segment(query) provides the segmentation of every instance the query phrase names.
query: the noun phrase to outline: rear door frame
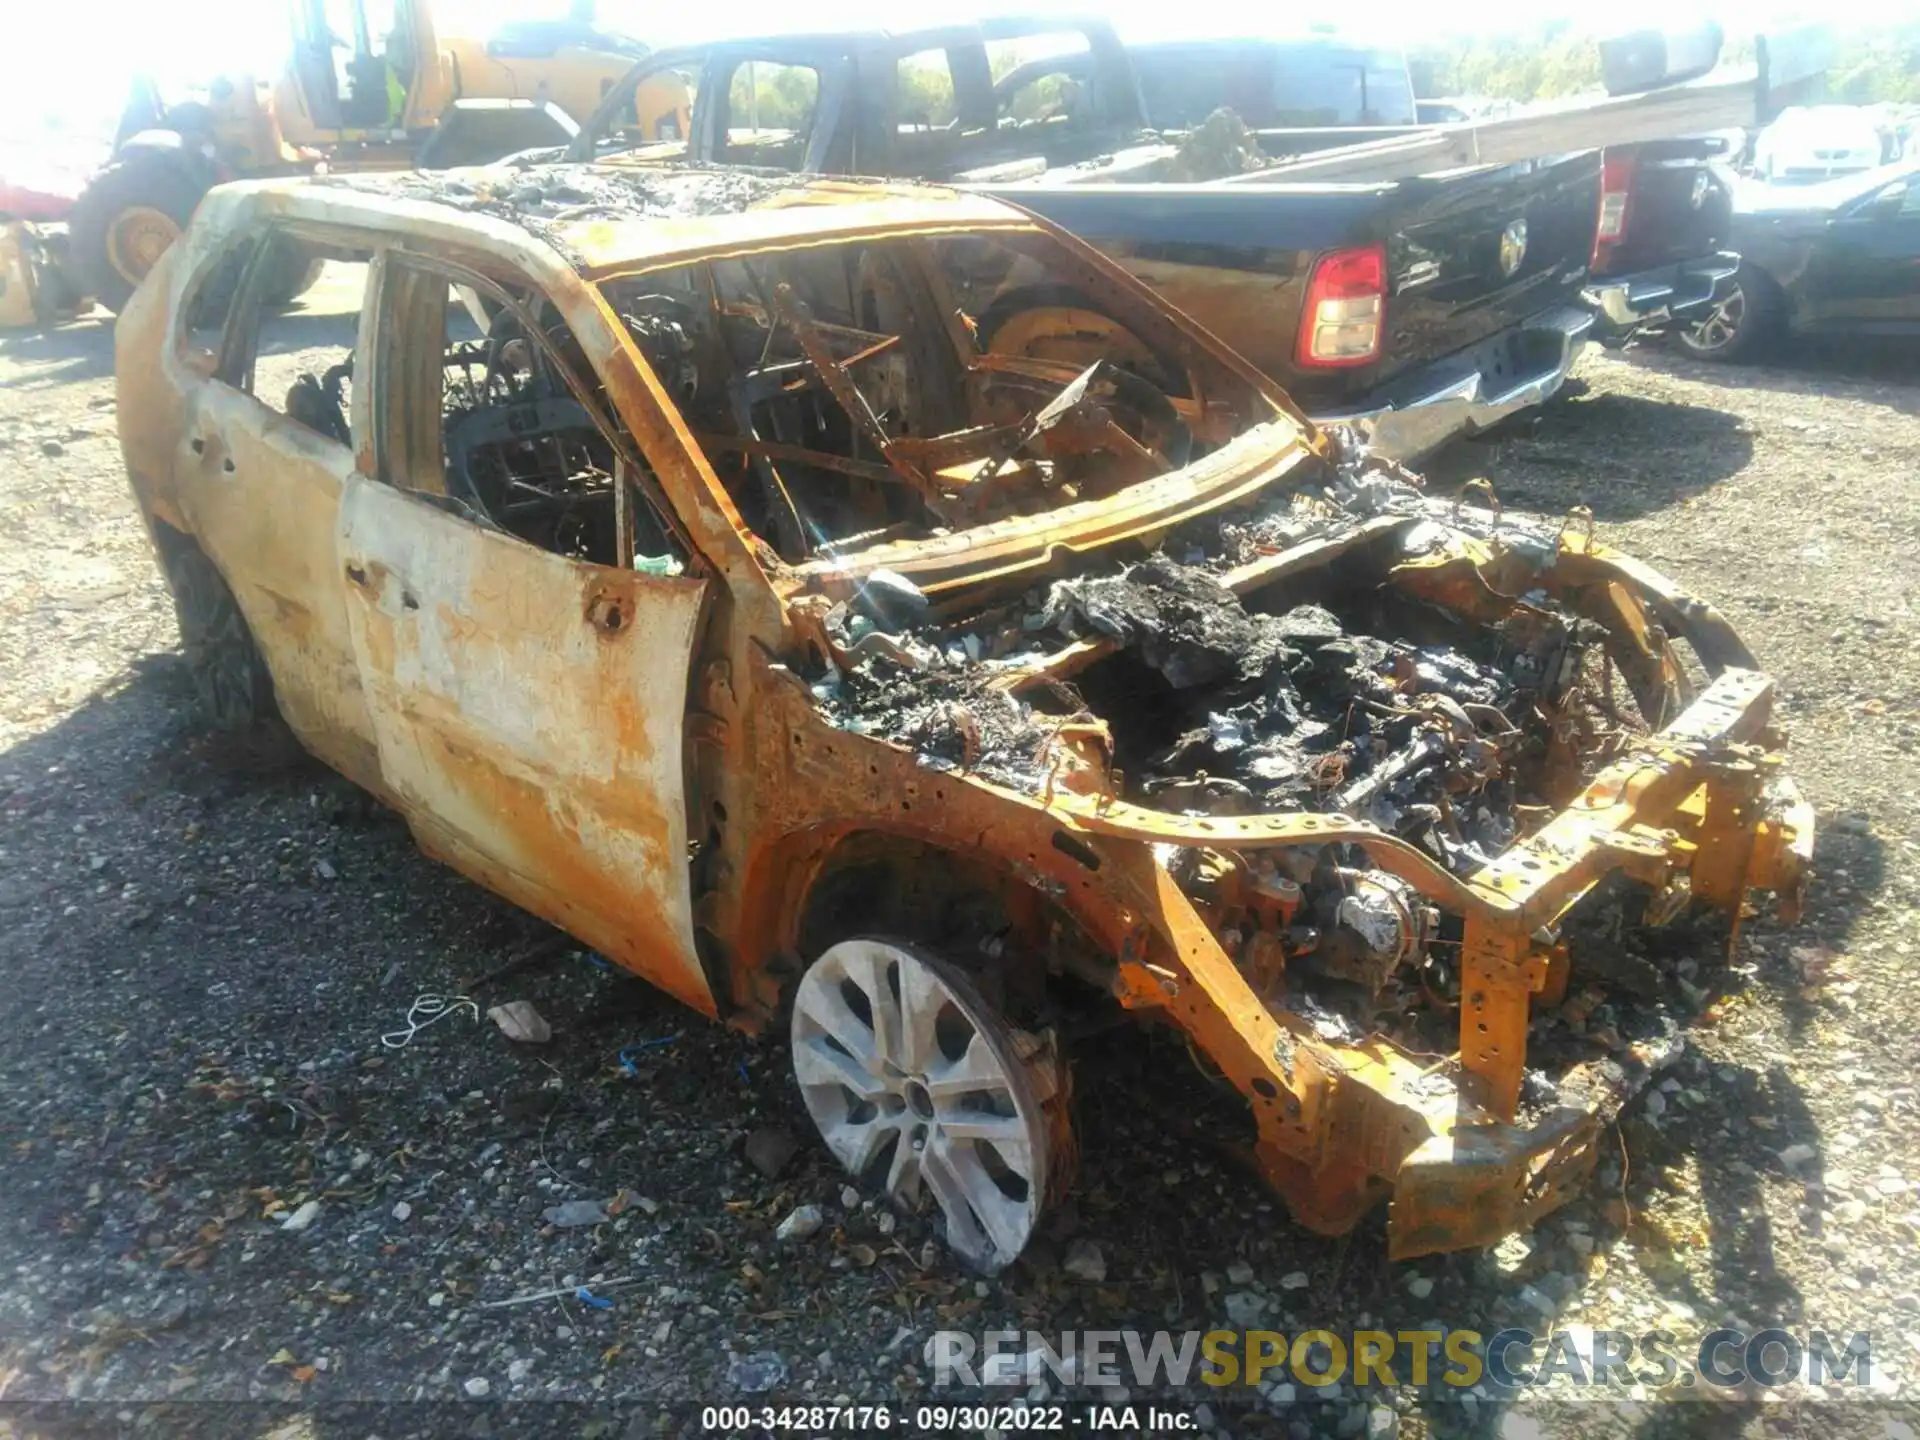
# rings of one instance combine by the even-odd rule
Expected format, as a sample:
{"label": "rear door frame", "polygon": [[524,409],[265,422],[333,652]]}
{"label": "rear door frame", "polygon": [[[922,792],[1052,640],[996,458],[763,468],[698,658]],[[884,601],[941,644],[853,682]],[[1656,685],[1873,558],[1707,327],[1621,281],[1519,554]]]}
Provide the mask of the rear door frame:
{"label": "rear door frame", "polygon": [[[446,508],[444,497],[384,469],[381,478],[357,477],[342,500],[337,567],[386,790],[401,807],[421,847],[711,1016],[719,1005],[695,941],[689,844],[686,709],[712,581],[704,577],[655,575],[561,556]],[[389,255],[372,330],[375,336],[416,338],[390,309],[402,289],[394,266],[492,287],[477,274],[398,250]],[[399,363],[377,366],[365,399],[384,452],[414,396],[389,391],[422,370]]]}

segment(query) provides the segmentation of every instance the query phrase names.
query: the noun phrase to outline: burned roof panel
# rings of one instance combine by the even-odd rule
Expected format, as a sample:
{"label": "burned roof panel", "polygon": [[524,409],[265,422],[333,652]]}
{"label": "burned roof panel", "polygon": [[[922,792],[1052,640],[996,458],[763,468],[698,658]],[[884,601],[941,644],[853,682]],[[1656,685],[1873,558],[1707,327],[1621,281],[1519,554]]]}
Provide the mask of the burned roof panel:
{"label": "burned roof panel", "polygon": [[557,163],[426,172],[317,176],[311,184],[433,205],[513,223],[553,247],[581,272],[614,273],[711,248],[927,224],[1030,224],[1020,212],[999,202],[934,186],[858,180],[826,180],[732,167],[653,166]]}

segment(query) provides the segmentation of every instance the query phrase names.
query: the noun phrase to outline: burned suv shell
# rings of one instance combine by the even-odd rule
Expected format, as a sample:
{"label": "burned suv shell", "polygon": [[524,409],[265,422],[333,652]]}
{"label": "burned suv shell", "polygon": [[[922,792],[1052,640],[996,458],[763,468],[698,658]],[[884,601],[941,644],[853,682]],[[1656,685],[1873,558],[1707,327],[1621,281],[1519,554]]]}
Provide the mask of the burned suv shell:
{"label": "burned suv shell", "polygon": [[[1008,1263],[1067,1174],[1070,1080],[1059,1023],[1076,1010],[1118,1007],[1186,1033],[1243,1100],[1258,1164],[1304,1226],[1338,1234],[1389,1195],[1395,1256],[1483,1244],[1560,1203],[1591,1164],[1600,1128],[1676,1040],[1658,1006],[1615,996],[1620,953],[1693,906],[1738,913],[1751,889],[1799,899],[1812,817],[1782,774],[1770,683],[1715,611],[1591,538],[1448,498],[1314,430],[1264,379],[1092,250],[1006,204],[931,188],[559,166],[545,171],[252,184],[218,189],[119,322],[120,431],[131,478],[215,714],[244,725],[273,708],[308,749],[403,812],[423,848],[710,1015],[757,1032],[790,1013],[801,1088],[836,1154],[904,1198],[929,1189],[962,1256],[988,1270]],[[261,257],[283,242],[367,266],[352,353],[275,404],[256,399]],[[1000,287],[1060,277],[1125,319],[1136,349],[1085,369],[981,353],[972,321]],[[203,350],[207,287],[242,270],[219,348]]]}

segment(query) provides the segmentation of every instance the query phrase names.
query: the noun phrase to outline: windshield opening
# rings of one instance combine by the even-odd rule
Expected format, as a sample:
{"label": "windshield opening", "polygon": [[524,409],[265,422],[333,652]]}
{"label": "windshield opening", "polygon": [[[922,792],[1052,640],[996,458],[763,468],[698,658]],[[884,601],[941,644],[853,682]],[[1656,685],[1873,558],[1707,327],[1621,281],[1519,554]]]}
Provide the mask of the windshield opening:
{"label": "windshield opening", "polygon": [[751,529],[791,565],[1105,498],[1191,463],[1277,413],[1256,386],[1134,295],[1042,233],[1009,230],[860,239],[704,261],[606,281],[603,288]]}

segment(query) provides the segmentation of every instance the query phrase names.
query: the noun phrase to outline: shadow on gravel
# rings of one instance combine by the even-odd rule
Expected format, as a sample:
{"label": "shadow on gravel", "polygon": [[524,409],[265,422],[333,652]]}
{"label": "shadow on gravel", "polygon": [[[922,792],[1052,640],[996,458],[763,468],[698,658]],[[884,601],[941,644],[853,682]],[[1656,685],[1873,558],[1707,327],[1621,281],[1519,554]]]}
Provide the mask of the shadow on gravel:
{"label": "shadow on gravel", "polygon": [[1811,993],[1827,982],[1847,978],[1830,972],[1858,926],[1866,922],[1887,881],[1887,859],[1884,842],[1868,830],[1849,828],[1846,816],[1822,815],[1816,840],[1808,908],[1802,922],[1790,930],[1773,929],[1760,937],[1757,981],[1772,992],[1795,1042],[1809,1041],[1817,1009]]}
{"label": "shadow on gravel", "polygon": [[[1779,1264],[1764,1184],[1783,1177],[1806,1187],[1801,1227],[1818,1240],[1832,1214],[1824,1196],[1828,1158],[1819,1123],[1805,1091],[1783,1062],[1763,1067],[1722,1063],[1697,1071],[1688,1113],[1717,1117],[1723,1124],[1657,1125],[1637,1106],[1621,1124],[1624,1152],[1633,1158],[1622,1188],[1631,1206],[1624,1235],[1639,1252],[1642,1271],[1663,1294],[1692,1307],[1706,1326],[1730,1315],[1756,1326],[1818,1324],[1820,1317],[1806,1315],[1805,1298]],[[1819,987],[1844,977],[1836,969],[1856,926],[1865,922],[1885,878],[1884,844],[1867,830],[1846,826],[1846,817],[1821,816],[1809,906],[1801,923],[1786,929],[1767,919],[1752,923],[1747,932],[1756,988],[1767,992],[1788,1027],[1790,1048],[1812,1045]],[[1660,1192],[1695,1195],[1705,1216],[1704,1233],[1663,1233],[1643,1213]],[[1710,1283],[1704,1293],[1683,1264],[1669,1258],[1702,1246],[1709,1255]]]}
{"label": "shadow on gravel", "polygon": [[268,353],[285,353],[323,347],[351,350],[356,342],[357,313],[312,313],[301,311],[291,311],[273,317],[262,330],[261,349]]}
{"label": "shadow on gravel", "polygon": [[1428,484],[1435,494],[1451,494],[1471,478],[1490,479],[1503,505],[1548,514],[1560,514],[1584,505],[1602,522],[1629,521],[1680,503],[1739,473],[1752,459],[1752,435],[1736,415],[1709,407],[1592,390],[1577,380],[1542,411],[1450,447],[1426,462]]}
{"label": "shadow on gravel", "polygon": [[1689,380],[1739,389],[1756,389],[1817,399],[1833,396],[1835,382],[1859,388],[1861,396],[1909,415],[1920,415],[1920,348],[1911,337],[1852,336],[1844,338],[1783,339],[1757,363],[1728,365],[1697,360],[1661,345],[1637,345],[1626,353],[1631,360],[1647,369]]}
{"label": "shadow on gravel", "polygon": [[[543,1206],[636,1185],[659,1201],[658,1273],[736,1311],[788,1318],[717,1320],[724,1333],[763,1334],[792,1358],[818,1348],[823,1322],[876,1348],[903,1322],[920,1330],[1013,1312],[1037,1329],[1205,1329],[1232,1315],[1287,1333],[1371,1315],[1384,1327],[1534,1325],[1592,1287],[1550,1226],[1534,1262],[1509,1274],[1475,1253],[1388,1263],[1382,1211],[1336,1240],[1302,1232],[1237,1154],[1245,1108],[1175,1040],[1128,1029],[1088,1037],[1074,1054],[1081,1181],[1016,1267],[982,1292],[942,1261],[919,1271],[920,1221],[902,1220],[870,1269],[826,1271],[827,1250],[786,1251],[766,1240],[772,1222],[803,1196],[832,1201],[844,1183],[801,1110],[783,1043],[755,1044],[579,957],[556,958],[484,988],[474,981],[537,943],[545,928],[421,856],[396,818],[309,760],[218,746],[198,737],[182,662],[155,656],[51,730],[0,755],[0,809],[19,810],[0,880],[5,992],[43,1006],[0,1054],[0,1092],[16,1098],[21,1162],[0,1171],[0,1266],[45,1256],[33,1279],[0,1287],[0,1321],[71,1363],[99,1348],[100,1384],[121,1395],[196,1363],[214,1392],[280,1398],[298,1388],[263,1360],[281,1346],[354,1355],[350,1394],[398,1396],[448,1363],[422,1296],[449,1286],[470,1301],[550,1284],[549,1274],[631,1271],[636,1246],[607,1228],[540,1236]],[[1623,1180],[1636,1215],[1656,1186],[1695,1185],[1707,1219],[1701,1235],[1662,1235],[1622,1217],[1638,1254],[1708,1247],[1713,1279],[1695,1288],[1676,1263],[1663,1282],[1706,1321],[1729,1312],[1787,1322],[1802,1302],[1776,1265],[1759,1169],[1796,1143],[1814,1147],[1796,1174],[1817,1181],[1824,1163],[1807,1105],[1784,1070],[1714,1070],[1697,1079],[1724,1116],[1772,1115],[1778,1129],[1717,1136],[1626,1120],[1624,1154],[1569,1213],[1587,1216],[1602,1254],[1620,1231],[1605,1215]],[[455,1018],[395,1051],[381,1046],[419,991],[465,989],[487,1004],[530,997],[555,1027],[556,1042],[538,1051],[507,1045],[488,1025]],[[799,1141],[797,1157],[778,1181],[756,1179],[740,1159],[736,1131],[774,1125]],[[310,1193],[325,1202],[312,1242],[281,1235],[261,1207]],[[512,1311],[482,1332],[550,1346],[552,1319]],[[1865,836],[1845,835],[1846,849],[1820,852],[1870,890]],[[596,1326],[589,1359],[627,1336],[627,1311],[567,1321]],[[1089,1286],[1066,1267],[1077,1241],[1103,1251],[1103,1279]],[[1326,1431],[1360,1399],[1350,1387],[1343,1403],[1301,1407]],[[727,1289],[750,1258],[765,1271],[752,1298]],[[214,1347],[239,1332],[260,1337],[221,1361]],[[1817,908],[1816,925],[1842,935],[1848,919]],[[821,1295],[853,1317],[824,1321]]]}
{"label": "shadow on gravel", "polygon": [[35,367],[28,376],[0,383],[0,389],[39,391],[112,375],[114,362],[114,331],[112,317],[96,320],[81,320],[50,330],[0,335],[0,357],[20,365]]}

